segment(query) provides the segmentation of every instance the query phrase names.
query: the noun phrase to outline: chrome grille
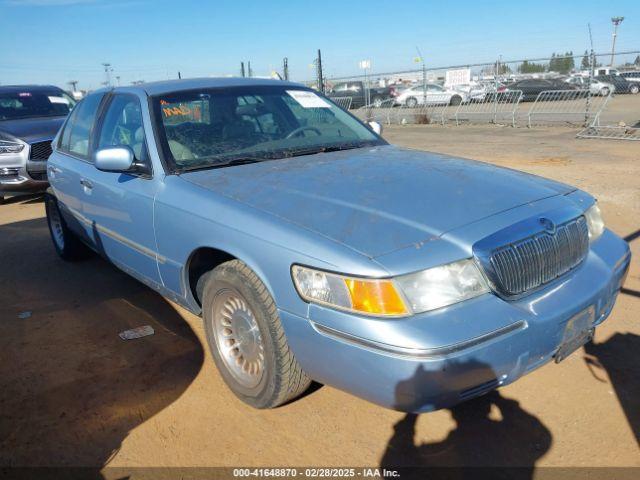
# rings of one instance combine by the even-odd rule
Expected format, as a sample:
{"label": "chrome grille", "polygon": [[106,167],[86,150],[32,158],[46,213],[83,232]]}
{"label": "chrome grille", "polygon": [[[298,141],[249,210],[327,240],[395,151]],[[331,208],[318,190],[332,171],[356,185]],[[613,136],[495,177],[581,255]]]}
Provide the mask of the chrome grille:
{"label": "chrome grille", "polygon": [[489,263],[495,273],[496,289],[504,295],[518,295],[550,282],[580,264],[588,252],[589,246],[588,230],[585,218],[582,216],[558,226],[554,233],[542,232],[530,237],[499,248],[492,252]]}
{"label": "chrome grille", "polygon": [[40,142],[34,143],[30,145],[30,160],[47,160],[51,154],[52,150],[51,141]]}

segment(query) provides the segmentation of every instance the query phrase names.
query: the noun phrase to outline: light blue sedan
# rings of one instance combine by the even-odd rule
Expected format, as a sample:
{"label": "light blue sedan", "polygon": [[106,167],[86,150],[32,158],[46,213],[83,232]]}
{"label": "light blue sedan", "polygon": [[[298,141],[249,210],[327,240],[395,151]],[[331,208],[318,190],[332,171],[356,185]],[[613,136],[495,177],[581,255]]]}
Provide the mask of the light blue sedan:
{"label": "light blue sedan", "polygon": [[626,243],[606,228],[593,197],[565,184],[478,162],[391,146],[379,136],[379,124],[365,125],[321,95],[299,84],[267,80],[226,78],[162,82],[98,91],[85,98],[73,111],[56,138],[48,166],[47,216],[54,247],[64,260],[79,259],[90,248],[170,300],[202,316],[211,353],[228,387],[243,401],[258,408],[276,407],[300,395],[314,379],[394,409],[418,412],[443,408],[511,382],[553,359],[558,362],[590,340],[597,325],[607,319],[628,269],[631,254]]}

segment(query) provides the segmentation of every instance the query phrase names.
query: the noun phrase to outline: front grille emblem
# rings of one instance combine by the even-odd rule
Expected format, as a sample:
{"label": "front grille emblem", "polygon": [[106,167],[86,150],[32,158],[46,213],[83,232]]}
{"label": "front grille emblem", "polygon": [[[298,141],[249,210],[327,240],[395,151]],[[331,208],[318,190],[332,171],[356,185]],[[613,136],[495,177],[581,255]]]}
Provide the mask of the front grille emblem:
{"label": "front grille emblem", "polygon": [[546,232],[550,234],[555,234],[556,230],[556,226],[554,222],[547,218],[543,217],[541,217],[540,219],[539,217],[539,222]]}

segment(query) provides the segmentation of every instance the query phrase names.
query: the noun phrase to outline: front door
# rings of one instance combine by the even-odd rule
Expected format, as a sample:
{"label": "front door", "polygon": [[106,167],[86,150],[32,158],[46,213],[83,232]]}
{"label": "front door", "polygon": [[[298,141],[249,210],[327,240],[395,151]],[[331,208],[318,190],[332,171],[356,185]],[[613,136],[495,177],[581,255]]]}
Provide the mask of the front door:
{"label": "front door", "polygon": [[[153,206],[158,180],[151,175],[105,172],[92,168],[83,172],[83,184],[84,194],[82,198],[84,215],[90,220],[93,232],[93,242],[97,249],[122,269],[146,283],[152,285],[161,284],[157,264],[158,259],[153,224]],[[109,100],[94,137],[93,146],[96,150],[105,148],[125,146],[132,149],[137,162],[151,164],[147,148],[146,135],[143,125],[141,103],[137,96],[130,94],[113,94]]]}

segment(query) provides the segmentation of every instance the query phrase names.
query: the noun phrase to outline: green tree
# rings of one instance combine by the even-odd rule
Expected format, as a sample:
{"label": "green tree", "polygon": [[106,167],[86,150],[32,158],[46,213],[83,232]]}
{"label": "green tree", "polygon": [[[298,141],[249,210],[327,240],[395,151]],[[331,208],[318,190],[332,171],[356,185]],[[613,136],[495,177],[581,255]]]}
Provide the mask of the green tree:
{"label": "green tree", "polygon": [[519,65],[518,70],[521,73],[540,73],[545,71],[546,69],[544,64],[539,64],[531,62],[526,60],[521,64]]}
{"label": "green tree", "polygon": [[574,58],[573,51],[569,51],[567,54],[566,59],[566,69],[565,73],[572,72],[575,68],[575,62]]}
{"label": "green tree", "polygon": [[640,67],[640,55],[638,55],[635,60],[634,62],[634,66],[635,65],[639,67]]}
{"label": "green tree", "polygon": [[590,66],[589,54],[587,50],[585,50],[584,55],[581,62],[581,69],[586,70],[587,70],[591,67]]}
{"label": "green tree", "polygon": [[512,72],[511,68],[507,64],[501,63],[500,65],[499,63],[498,74],[501,75],[508,74]]}

